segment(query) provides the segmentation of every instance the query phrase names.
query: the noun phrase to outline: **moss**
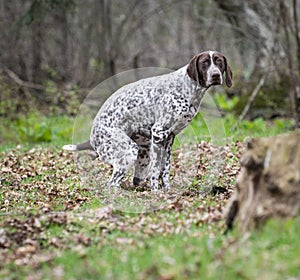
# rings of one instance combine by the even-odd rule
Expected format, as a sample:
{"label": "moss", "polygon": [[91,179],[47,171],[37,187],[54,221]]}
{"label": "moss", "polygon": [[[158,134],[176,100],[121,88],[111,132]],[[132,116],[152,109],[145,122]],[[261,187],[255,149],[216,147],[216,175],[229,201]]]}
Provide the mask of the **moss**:
{"label": "moss", "polygon": [[[253,119],[260,116],[268,119],[277,116],[286,116],[290,115],[290,109],[289,92],[291,88],[289,81],[289,79],[278,81],[274,78],[268,80],[266,84],[262,87],[259,93],[256,97],[254,102],[249,112],[248,118]],[[239,100],[234,107],[233,111],[240,114],[246,105],[253,90],[256,87],[257,83],[252,82],[247,84],[239,85],[242,90]]]}

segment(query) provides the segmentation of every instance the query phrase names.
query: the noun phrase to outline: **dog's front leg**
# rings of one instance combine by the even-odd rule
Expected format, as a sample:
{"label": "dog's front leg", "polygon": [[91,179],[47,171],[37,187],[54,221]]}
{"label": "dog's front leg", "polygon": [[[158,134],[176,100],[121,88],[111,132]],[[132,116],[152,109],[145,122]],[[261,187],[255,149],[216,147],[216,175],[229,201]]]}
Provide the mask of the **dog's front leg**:
{"label": "dog's front leg", "polygon": [[150,154],[150,164],[149,168],[150,174],[149,173],[151,188],[154,192],[158,190],[158,181],[160,176],[163,171],[163,166],[167,157],[166,149],[165,149],[169,134],[168,130],[164,130],[162,126],[158,123],[155,123],[151,129],[152,133],[151,145]]}
{"label": "dog's front leg", "polygon": [[171,134],[173,135],[170,135],[166,142],[165,147],[165,157],[163,160],[162,171],[160,175],[162,182],[163,187],[166,191],[167,190],[170,188],[170,181],[169,183],[170,177],[170,169],[171,165],[170,161],[172,149],[172,147],[175,137],[175,135]]}
{"label": "dog's front leg", "polygon": [[150,171],[149,177],[150,177],[151,190],[153,191],[157,191],[158,189],[158,182],[162,167],[162,156],[164,149],[163,144],[161,143],[153,143],[151,147],[150,154],[150,167],[149,171]]}

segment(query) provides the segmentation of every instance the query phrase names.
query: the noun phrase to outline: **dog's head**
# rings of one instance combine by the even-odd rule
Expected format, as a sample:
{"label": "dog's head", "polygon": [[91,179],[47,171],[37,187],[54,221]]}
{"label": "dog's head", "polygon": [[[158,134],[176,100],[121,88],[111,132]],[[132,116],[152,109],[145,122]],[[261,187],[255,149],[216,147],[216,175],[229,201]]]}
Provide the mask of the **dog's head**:
{"label": "dog's head", "polygon": [[189,63],[187,68],[187,72],[188,76],[199,84],[197,85],[207,88],[214,85],[219,85],[223,84],[223,75],[225,71],[225,82],[227,87],[231,87],[232,83],[232,72],[227,62],[226,57],[222,54],[216,51],[206,51],[194,56]]}

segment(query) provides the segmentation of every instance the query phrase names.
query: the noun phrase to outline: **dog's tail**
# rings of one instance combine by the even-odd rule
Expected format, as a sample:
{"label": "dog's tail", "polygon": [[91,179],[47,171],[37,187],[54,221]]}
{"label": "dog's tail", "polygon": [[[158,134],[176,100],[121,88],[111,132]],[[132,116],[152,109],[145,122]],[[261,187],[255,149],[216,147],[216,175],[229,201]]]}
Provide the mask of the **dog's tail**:
{"label": "dog's tail", "polygon": [[90,141],[88,139],[88,141],[75,145],[70,144],[66,145],[65,144],[62,148],[63,150],[74,151],[90,150],[94,150],[92,146],[91,145]]}

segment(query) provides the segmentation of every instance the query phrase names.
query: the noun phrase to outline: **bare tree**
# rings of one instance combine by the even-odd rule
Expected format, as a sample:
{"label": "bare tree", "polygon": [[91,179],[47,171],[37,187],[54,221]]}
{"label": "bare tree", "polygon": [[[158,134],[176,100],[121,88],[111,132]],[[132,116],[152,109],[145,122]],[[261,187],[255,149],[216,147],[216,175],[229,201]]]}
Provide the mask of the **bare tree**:
{"label": "bare tree", "polygon": [[[300,83],[299,79],[300,67],[300,42],[297,2],[296,0],[293,0],[292,8],[288,7],[285,2],[281,0],[280,3],[280,8],[282,16],[282,23],[284,31],[286,44],[285,49],[286,57],[287,55],[288,65],[287,63],[288,69],[289,77],[291,85],[290,94],[290,100],[292,111],[293,112],[297,127],[300,127]],[[296,56],[292,55],[296,52]]]}

